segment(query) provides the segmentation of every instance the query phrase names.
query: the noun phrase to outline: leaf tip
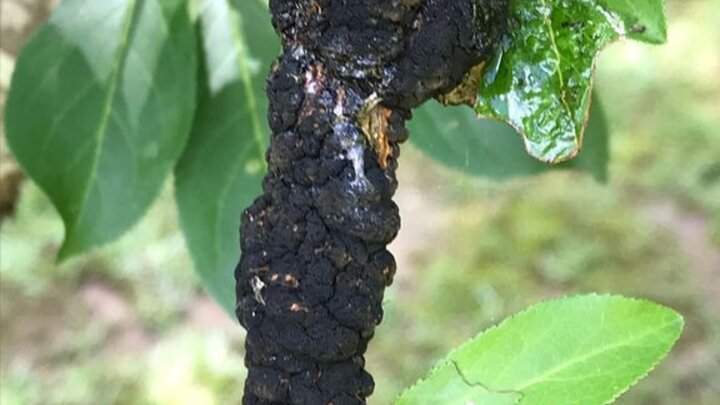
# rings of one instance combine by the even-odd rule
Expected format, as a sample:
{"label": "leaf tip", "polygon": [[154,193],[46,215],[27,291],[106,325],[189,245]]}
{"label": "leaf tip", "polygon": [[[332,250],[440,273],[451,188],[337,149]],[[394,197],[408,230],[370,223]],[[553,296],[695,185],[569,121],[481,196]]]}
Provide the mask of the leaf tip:
{"label": "leaf tip", "polygon": [[56,265],[60,265],[66,262],[70,258],[79,254],[84,250],[75,246],[70,237],[70,234],[68,233],[65,238],[57,254],[55,262]]}

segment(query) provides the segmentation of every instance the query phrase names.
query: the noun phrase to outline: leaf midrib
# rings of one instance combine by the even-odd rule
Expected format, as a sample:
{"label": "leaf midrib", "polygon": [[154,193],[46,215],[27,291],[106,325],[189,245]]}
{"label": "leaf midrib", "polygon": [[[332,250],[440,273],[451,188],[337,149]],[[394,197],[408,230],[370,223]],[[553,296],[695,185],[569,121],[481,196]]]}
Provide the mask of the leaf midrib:
{"label": "leaf midrib", "polygon": [[516,391],[522,391],[533,385],[540,383],[549,378],[579,363],[613,350],[620,347],[629,345],[636,341],[641,340],[648,336],[658,333],[678,322],[675,318],[657,327],[640,334],[634,336],[626,340],[597,348],[588,352],[583,355],[576,357],[557,365],[541,374],[517,386],[511,388]]}
{"label": "leaf midrib", "polygon": [[262,140],[263,132],[256,114],[258,108],[254,93],[252,86],[252,78],[246,60],[248,57],[248,51],[243,40],[244,36],[240,29],[243,23],[241,19],[236,16],[237,13],[231,9],[233,12],[229,13],[229,18],[231,23],[233,38],[233,42],[237,44],[238,54],[238,66],[241,76],[242,83],[247,96],[248,108],[252,113],[251,118],[253,133],[258,151],[261,161],[264,154],[262,148]]}
{"label": "leaf midrib", "polygon": [[97,130],[93,136],[97,141],[97,145],[90,168],[90,175],[86,183],[80,203],[80,209],[77,214],[72,223],[67,229],[66,244],[80,221],[83,215],[93,184],[97,177],[97,168],[101,157],[102,146],[107,133],[107,128],[115,100],[119,79],[119,75],[127,55],[127,45],[131,32],[136,8],[139,0],[130,0],[129,6],[124,20],[123,30],[121,36],[112,66],[110,84],[106,97],[104,101],[103,110]]}
{"label": "leaf midrib", "polygon": [[[252,86],[252,78],[248,68],[246,60],[248,53],[244,44],[244,34],[240,31],[242,22],[236,15],[237,11],[233,9],[231,5],[227,0],[223,0],[228,11],[227,16],[231,30],[233,43],[237,51],[237,64],[249,112],[254,141],[258,149],[258,153],[263,163],[262,138],[263,133],[257,118],[257,105]],[[225,207],[227,194],[238,175],[242,159],[236,159],[229,172],[231,175],[227,182],[218,194],[216,218],[213,234],[216,240],[214,244],[215,250],[214,269],[218,266],[219,258],[222,257],[221,244],[219,243],[222,214]]]}
{"label": "leaf midrib", "polygon": [[563,62],[559,48],[556,41],[555,34],[552,24],[552,14],[555,7],[549,7],[546,0],[541,0],[543,5],[544,6],[550,8],[550,14],[546,16],[543,16],[543,24],[547,27],[550,40],[552,46],[552,50],[556,57],[556,74],[560,83],[560,101],[566,113],[572,124],[574,135],[577,142],[580,138],[580,134],[575,124],[575,121],[571,110],[566,98],[567,98],[565,86],[565,82],[561,66]]}

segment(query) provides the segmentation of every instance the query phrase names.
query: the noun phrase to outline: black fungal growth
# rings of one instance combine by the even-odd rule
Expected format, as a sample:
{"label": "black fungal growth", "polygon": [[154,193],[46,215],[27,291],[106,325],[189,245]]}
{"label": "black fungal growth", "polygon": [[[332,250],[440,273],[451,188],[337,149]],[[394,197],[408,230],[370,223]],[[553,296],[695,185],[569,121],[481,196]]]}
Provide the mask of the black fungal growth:
{"label": "black fungal growth", "polygon": [[264,193],[242,215],[241,232],[242,257],[236,270],[238,319],[247,330],[246,363],[249,370],[243,403],[247,405],[338,405],[363,404],[374,388],[373,378],[364,370],[364,351],[383,315],[381,305],[385,287],[390,286],[397,266],[386,245],[395,238],[401,224],[397,205],[391,199],[397,187],[396,170],[400,144],[409,137],[404,122],[411,117],[410,109],[459,85],[469,70],[487,57],[492,44],[505,27],[506,0],[271,0],[272,23],[283,40],[283,53],[273,67],[266,87],[270,102],[269,121],[273,133],[266,158],[270,169],[263,183]]}

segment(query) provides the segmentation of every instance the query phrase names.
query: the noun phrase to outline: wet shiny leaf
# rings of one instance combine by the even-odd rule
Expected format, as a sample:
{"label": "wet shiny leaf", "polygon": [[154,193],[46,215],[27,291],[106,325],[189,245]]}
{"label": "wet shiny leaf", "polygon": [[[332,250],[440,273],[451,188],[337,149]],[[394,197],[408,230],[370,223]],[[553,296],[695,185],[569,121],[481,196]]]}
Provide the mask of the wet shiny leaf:
{"label": "wet shiny leaf", "polygon": [[480,80],[478,98],[475,109],[479,115],[505,121],[523,135],[527,152],[532,156],[544,162],[557,162],[570,159],[577,154],[582,144],[590,106],[594,66],[597,55],[603,47],[623,36],[647,42],[659,43],[665,39],[665,26],[662,0],[645,0],[638,2],[623,0],[527,0],[511,2],[511,19],[509,31],[493,60],[488,63]]}
{"label": "wet shiny leaf", "polygon": [[654,44],[661,44],[667,41],[667,27],[665,17],[665,9],[663,0],[600,0],[600,4],[604,6],[609,10],[617,15],[622,20],[622,28],[620,31],[627,37],[631,39]]}
{"label": "wet shiny leaf", "polygon": [[411,145],[418,147],[422,152],[445,165],[464,174],[499,180],[520,176],[533,175],[555,170],[569,169],[589,173],[598,181],[603,182],[607,180],[609,155],[609,131],[606,115],[598,98],[594,95],[583,151],[575,158],[569,161],[554,165],[545,164],[533,158],[524,152],[522,140],[512,128],[506,124],[495,120],[477,119],[472,110],[464,107],[446,107],[434,102],[429,102],[413,112],[413,118],[409,123]]}

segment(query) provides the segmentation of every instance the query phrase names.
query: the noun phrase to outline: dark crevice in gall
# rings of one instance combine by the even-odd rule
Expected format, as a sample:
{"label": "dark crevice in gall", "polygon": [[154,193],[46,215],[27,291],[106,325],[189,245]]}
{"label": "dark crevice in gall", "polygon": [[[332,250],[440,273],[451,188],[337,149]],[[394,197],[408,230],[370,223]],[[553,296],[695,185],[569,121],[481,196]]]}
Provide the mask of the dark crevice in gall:
{"label": "dark crevice in gall", "polygon": [[400,226],[399,210],[392,197],[397,187],[396,170],[400,144],[409,137],[405,125],[412,108],[457,86],[472,67],[484,60],[506,26],[506,0],[270,0],[273,25],[283,41],[283,52],[273,67],[266,87],[270,103],[268,118],[273,133],[267,155],[268,173],[263,182],[263,194],[241,216],[241,259],[236,269],[237,317],[246,330],[246,364],[249,370],[245,386],[244,404],[344,405],[363,404],[374,388],[373,378],[364,370],[364,351],[383,315],[381,304],[385,288],[391,284],[397,264],[385,246],[395,238]]}

